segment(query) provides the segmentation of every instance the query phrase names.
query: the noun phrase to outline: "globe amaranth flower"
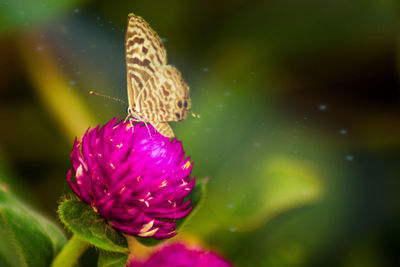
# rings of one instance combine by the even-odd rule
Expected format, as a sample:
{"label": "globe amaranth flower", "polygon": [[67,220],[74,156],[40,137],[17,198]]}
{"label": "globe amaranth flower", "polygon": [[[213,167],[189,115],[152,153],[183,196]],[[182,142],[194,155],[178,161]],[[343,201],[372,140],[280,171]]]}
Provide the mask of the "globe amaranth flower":
{"label": "globe amaranth flower", "polygon": [[167,245],[162,247],[152,255],[146,261],[142,261],[134,260],[127,265],[127,267],[234,267],[229,262],[217,254],[211,251],[206,251],[202,249],[198,248],[190,248],[185,245],[181,243],[175,243],[177,244]]}
{"label": "globe amaranth flower", "polygon": [[[192,164],[189,158],[185,158],[183,147],[177,139],[170,140],[157,132],[152,126],[141,123],[133,125],[129,122],[117,121],[116,117],[104,126],[87,130],[81,141],[76,139],[71,154],[72,168],[67,175],[67,180],[71,188],[80,199],[92,206],[97,213],[108,221],[115,228],[128,235],[160,239],[169,238],[175,235],[176,220],[185,217],[191,211],[190,200],[185,201],[185,197],[192,191],[195,183],[195,178],[190,178]],[[76,177],[72,176],[74,170]]]}

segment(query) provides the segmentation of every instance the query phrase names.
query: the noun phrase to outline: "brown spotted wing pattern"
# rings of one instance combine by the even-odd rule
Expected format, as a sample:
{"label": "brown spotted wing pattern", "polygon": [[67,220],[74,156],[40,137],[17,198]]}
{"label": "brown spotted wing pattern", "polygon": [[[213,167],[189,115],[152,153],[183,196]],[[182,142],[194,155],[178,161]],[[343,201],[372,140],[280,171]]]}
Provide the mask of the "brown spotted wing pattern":
{"label": "brown spotted wing pattern", "polygon": [[167,64],[166,51],[162,42],[155,31],[141,18],[133,14],[129,14],[128,19],[128,25],[125,39],[127,74],[127,81],[129,108],[129,115],[140,121],[151,123],[162,135],[173,138],[174,134],[168,123],[170,121],[179,121],[185,119],[190,109],[191,105],[188,86],[184,81],[180,72],[174,67]]}

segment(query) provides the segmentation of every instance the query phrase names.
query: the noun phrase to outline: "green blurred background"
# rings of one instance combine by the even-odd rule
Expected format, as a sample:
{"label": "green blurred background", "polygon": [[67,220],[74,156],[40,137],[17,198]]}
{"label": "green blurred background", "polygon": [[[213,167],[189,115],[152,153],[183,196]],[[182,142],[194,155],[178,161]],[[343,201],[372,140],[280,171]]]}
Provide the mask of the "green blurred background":
{"label": "green blurred background", "polygon": [[[242,0],[200,1],[175,0],[171,1],[0,0],[0,179],[18,196],[56,222],[56,206],[61,195],[71,193],[64,177],[70,167],[69,155],[75,136],[79,136],[88,128],[108,121],[115,116],[126,117],[126,106],[87,93],[91,90],[126,100],[126,77],[124,57],[124,34],[128,12],[132,12],[143,17],[161,36],[168,52],[169,63],[178,66],[191,89],[193,111],[201,115],[200,119],[189,118],[172,126],[194,163],[193,175],[200,177],[210,176],[209,189],[203,205],[179,236],[190,236],[208,248],[216,250],[238,266],[394,266],[399,264],[400,212],[400,118],[398,5],[395,0],[356,0],[246,1]],[[83,266],[94,266],[95,249],[85,255]]]}

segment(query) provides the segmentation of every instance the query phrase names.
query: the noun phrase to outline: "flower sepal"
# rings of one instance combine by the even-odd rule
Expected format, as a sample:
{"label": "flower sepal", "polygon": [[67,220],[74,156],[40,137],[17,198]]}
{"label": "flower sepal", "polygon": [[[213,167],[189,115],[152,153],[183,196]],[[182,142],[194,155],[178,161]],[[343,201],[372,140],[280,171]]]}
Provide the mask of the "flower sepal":
{"label": "flower sepal", "polygon": [[100,267],[122,267],[126,266],[128,258],[128,254],[119,253],[115,253],[103,251],[100,251],[97,266]]}
{"label": "flower sepal", "polygon": [[73,233],[90,244],[103,250],[111,252],[127,253],[129,252],[127,243],[125,238],[102,218],[87,204],[77,200],[66,200],[61,203],[58,209],[59,216],[64,225]]}

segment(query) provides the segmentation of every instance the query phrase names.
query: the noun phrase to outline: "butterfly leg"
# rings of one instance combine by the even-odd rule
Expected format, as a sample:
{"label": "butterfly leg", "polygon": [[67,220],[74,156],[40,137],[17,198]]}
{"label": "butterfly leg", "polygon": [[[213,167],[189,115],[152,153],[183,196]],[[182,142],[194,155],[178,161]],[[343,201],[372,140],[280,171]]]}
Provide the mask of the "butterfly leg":
{"label": "butterfly leg", "polygon": [[151,122],[151,123],[156,130],[162,135],[169,138],[175,137],[175,136],[172,129],[168,123],[166,122]]}
{"label": "butterfly leg", "polygon": [[152,138],[151,133],[149,129],[148,124],[149,123],[145,122],[144,123],[148,131],[150,139]]}
{"label": "butterfly leg", "polygon": [[130,123],[133,128],[133,125],[134,127],[133,122],[138,122],[142,121],[137,113],[134,111],[129,107],[127,111],[128,114],[125,119],[124,122],[125,123],[129,120]]}
{"label": "butterfly leg", "polygon": [[124,120],[124,124],[125,123],[129,120],[127,119],[131,120],[130,116],[131,118],[131,116],[129,113]]}
{"label": "butterfly leg", "polygon": [[128,120],[128,119],[133,118],[135,113],[134,112],[129,106],[127,110],[127,115],[124,121],[125,124]]}
{"label": "butterfly leg", "polygon": [[136,118],[129,118],[129,122],[132,129],[132,134],[134,131],[134,122],[136,122],[138,121],[134,119]]}
{"label": "butterfly leg", "polygon": [[128,119],[129,121],[129,122],[133,132],[134,132],[134,124],[135,122],[139,122],[140,120],[133,116],[132,115],[131,113],[128,113],[127,117],[125,118],[124,122],[125,124]]}

